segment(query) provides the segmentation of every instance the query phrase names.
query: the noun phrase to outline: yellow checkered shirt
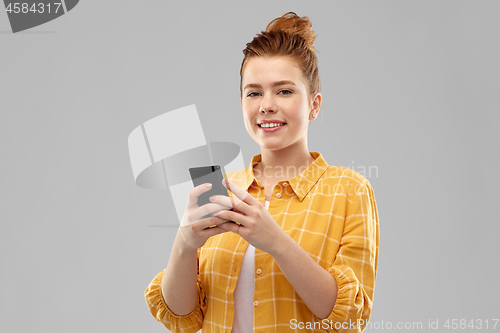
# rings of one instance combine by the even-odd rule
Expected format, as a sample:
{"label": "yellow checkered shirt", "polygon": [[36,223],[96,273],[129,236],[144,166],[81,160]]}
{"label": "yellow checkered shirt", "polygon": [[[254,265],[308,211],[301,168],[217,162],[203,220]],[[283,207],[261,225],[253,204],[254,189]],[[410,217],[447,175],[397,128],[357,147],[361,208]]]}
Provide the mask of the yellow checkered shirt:
{"label": "yellow checkered shirt", "polygon": [[[362,332],[371,314],[378,259],[379,237],[378,214],[373,190],[368,180],[349,168],[328,165],[320,153],[310,152],[315,160],[308,168],[292,179],[280,182],[275,186],[268,210],[275,220],[319,265],[332,274],[337,283],[338,293],[335,305],[328,318],[320,319],[312,313],[291,286],[271,255],[255,249],[255,284],[253,322],[255,332],[291,332],[305,329],[311,332]],[[248,244],[240,235],[230,232],[211,237],[198,251],[198,305],[190,314],[178,316],[169,309],[162,296],[161,283],[164,271],[157,274],[145,291],[145,298],[152,315],[168,329],[174,332],[231,332],[234,313],[234,294],[244,254]],[[245,189],[264,205],[265,191],[255,177],[252,167],[261,161],[261,155],[255,155],[249,167],[227,175],[232,182]]]}

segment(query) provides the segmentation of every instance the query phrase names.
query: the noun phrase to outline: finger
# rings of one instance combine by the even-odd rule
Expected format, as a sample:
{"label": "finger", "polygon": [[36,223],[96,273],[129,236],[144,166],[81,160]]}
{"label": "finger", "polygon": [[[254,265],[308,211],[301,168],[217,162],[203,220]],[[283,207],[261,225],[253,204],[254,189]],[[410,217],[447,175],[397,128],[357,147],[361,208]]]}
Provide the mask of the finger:
{"label": "finger", "polygon": [[217,218],[219,219],[217,223],[217,225],[221,225],[226,223],[230,223],[234,224],[236,222],[230,221],[232,220],[225,219],[218,217]]}
{"label": "finger", "polygon": [[220,224],[218,227],[227,231],[232,231],[230,232],[238,233],[239,231],[240,225],[234,223],[228,222],[226,223]]}
{"label": "finger", "polygon": [[217,215],[217,217],[223,219],[235,222],[240,224],[243,226],[247,226],[249,225],[251,220],[246,216],[240,213],[232,211],[225,211]]}
{"label": "finger", "polygon": [[260,204],[260,202],[246,191],[236,185],[230,181],[226,179],[223,180],[223,185],[234,194],[237,198],[246,203],[250,205],[255,205]]}
{"label": "finger", "polygon": [[221,213],[226,212],[230,210],[239,212],[239,211],[234,209],[234,208],[223,205],[219,205],[220,209],[217,210],[210,213],[211,216],[217,216]]}
{"label": "finger", "polygon": [[241,212],[246,215],[248,215],[251,211],[251,209],[248,204],[244,202],[237,198],[231,198],[224,195],[215,195],[211,197],[210,196],[210,201],[214,203],[223,205],[225,206],[232,205],[233,210]]}
{"label": "finger", "polygon": [[214,224],[208,227],[210,227],[211,228],[217,226],[219,226],[225,223],[231,222],[233,222],[227,219],[221,218],[217,216],[212,220]]}
{"label": "finger", "polygon": [[221,226],[217,226],[215,227],[206,229],[202,231],[201,232],[203,236],[208,238],[228,231],[230,230],[224,230],[226,229],[219,227]]}
{"label": "finger", "polygon": [[228,210],[232,207],[228,207],[224,205],[217,203],[208,203],[196,209],[193,213],[193,218],[197,220],[198,220],[204,219],[204,216],[211,214],[214,212]]}
{"label": "finger", "polygon": [[227,209],[225,206],[214,203],[210,203],[200,207],[192,208],[190,209],[186,208],[183,218],[181,222],[181,226],[187,225],[191,225],[207,219],[211,217],[211,213],[215,211],[219,211]]}
{"label": "finger", "polygon": [[198,197],[203,193],[208,191],[212,188],[212,184],[210,183],[205,183],[195,187],[189,191],[187,207],[194,207],[198,206]]}
{"label": "finger", "polygon": [[218,215],[222,214],[221,213],[226,211],[230,209],[224,209],[222,210],[216,211],[211,213],[211,215],[215,217],[219,217],[220,218]]}
{"label": "finger", "polygon": [[[237,205],[242,202],[241,200],[235,197],[231,197],[227,195],[214,195],[209,198],[210,201],[218,204],[223,205],[228,208],[233,208]],[[213,199],[217,199],[218,200],[213,200]]]}
{"label": "finger", "polygon": [[193,229],[196,230],[200,230],[208,228],[212,226],[215,226],[221,222],[220,218],[216,216],[208,218],[207,218],[199,220],[200,221],[191,222],[183,226],[188,226]]}

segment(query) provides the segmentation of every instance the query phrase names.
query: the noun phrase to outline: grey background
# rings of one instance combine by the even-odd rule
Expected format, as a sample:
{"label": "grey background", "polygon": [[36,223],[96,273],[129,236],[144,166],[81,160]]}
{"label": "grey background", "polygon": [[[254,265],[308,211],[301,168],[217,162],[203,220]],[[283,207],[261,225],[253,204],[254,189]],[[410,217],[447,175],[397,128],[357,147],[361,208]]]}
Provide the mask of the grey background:
{"label": "grey background", "polygon": [[239,70],[244,46],[272,20],[290,10],[310,17],[316,30],[323,98],[322,115],[310,125],[309,149],[322,152],[328,164],[361,168],[376,165],[379,174],[366,175],[375,190],[381,229],[380,256],[372,322],[423,322],[439,320],[440,332],[446,319],[499,319],[499,213],[499,117],[500,1],[332,1],[240,2],[116,1],[82,1],[67,15],[23,33],[11,34],[6,12],[0,12],[0,150],[1,154],[0,219],[0,323],[4,332],[166,332],[149,313],[142,294],[154,275],[166,267],[176,227],[152,227],[178,224],[169,191],[145,190],[134,185],[127,147],[127,135],[143,122],[167,111],[195,103],[208,141],[231,141],[241,146],[246,163],[260,150],[245,131],[239,101]]}

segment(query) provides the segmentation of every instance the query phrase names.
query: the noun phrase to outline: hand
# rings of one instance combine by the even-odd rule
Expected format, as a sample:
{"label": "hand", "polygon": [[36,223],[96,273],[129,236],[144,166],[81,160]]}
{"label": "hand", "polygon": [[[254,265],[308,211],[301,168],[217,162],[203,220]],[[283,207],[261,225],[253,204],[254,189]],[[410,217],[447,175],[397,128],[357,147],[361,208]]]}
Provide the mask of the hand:
{"label": "hand", "polygon": [[209,199],[214,203],[224,205],[228,209],[232,207],[233,211],[225,211],[218,214],[217,216],[225,220],[237,222],[239,224],[229,223],[225,223],[218,226],[222,229],[233,232],[238,234],[256,248],[273,255],[277,251],[284,236],[288,236],[284,230],[279,226],[267,210],[260,202],[247,192],[228,180],[224,180],[223,185],[231,191],[237,198],[232,198],[219,195],[213,196]]}
{"label": "hand", "polygon": [[182,247],[189,249],[197,249],[204,245],[208,238],[215,235],[228,231],[229,230],[221,228],[222,225],[229,223],[230,220],[225,219],[219,216],[213,216],[209,218],[204,217],[215,212],[219,212],[227,208],[221,204],[211,203],[198,207],[198,196],[211,189],[212,185],[208,183],[197,186],[189,191],[188,202],[181,222],[181,226],[178,230],[178,235],[182,235]]}

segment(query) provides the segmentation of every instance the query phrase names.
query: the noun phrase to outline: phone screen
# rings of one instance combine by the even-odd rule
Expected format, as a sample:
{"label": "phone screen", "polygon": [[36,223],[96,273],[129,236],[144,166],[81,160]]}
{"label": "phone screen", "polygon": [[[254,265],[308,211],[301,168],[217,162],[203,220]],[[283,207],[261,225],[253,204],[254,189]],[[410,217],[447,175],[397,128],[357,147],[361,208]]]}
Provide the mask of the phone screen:
{"label": "phone screen", "polygon": [[201,206],[211,202],[210,201],[209,198],[214,195],[222,195],[229,196],[227,189],[222,185],[223,176],[221,168],[219,165],[214,165],[212,166],[208,166],[189,168],[190,175],[194,186],[198,186],[205,183],[211,183],[212,187],[209,191],[202,193],[198,198],[198,205]]}

